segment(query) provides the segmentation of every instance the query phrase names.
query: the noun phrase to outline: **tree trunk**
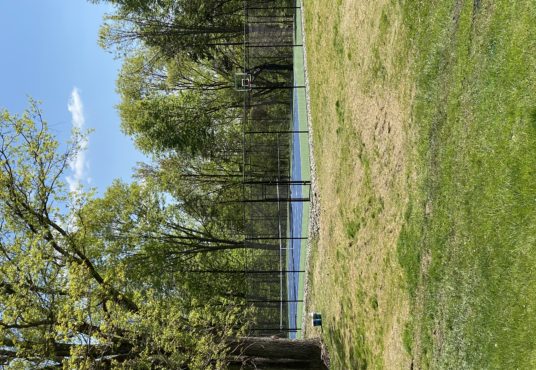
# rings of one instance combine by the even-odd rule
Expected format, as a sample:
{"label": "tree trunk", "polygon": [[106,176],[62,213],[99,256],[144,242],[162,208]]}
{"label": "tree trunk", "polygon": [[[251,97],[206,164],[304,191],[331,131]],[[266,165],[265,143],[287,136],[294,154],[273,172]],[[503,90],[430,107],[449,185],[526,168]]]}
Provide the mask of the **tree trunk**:
{"label": "tree trunk", "polygon": [[255,358],[253,359],[239,359],[232,361],[229,365],[228,370],[307,370],[321,369],[323,368],[311,367],[311,363],[307,361],[291,360],[281,360],[273,359]]}
{"label": "tree trunk", "polygon": [[296,340],[275,338],[257,337],[244,337],[231,341],[229,345],[232,351],[229,353],[237,358],[230,363],[230,370],[239,369],[242,364],[242,369],[275,370],[299,369],[306,370],[324,370],[328,369],[324,363],[322,357],[322,349],[320,340],[316,339],[308,339]]}

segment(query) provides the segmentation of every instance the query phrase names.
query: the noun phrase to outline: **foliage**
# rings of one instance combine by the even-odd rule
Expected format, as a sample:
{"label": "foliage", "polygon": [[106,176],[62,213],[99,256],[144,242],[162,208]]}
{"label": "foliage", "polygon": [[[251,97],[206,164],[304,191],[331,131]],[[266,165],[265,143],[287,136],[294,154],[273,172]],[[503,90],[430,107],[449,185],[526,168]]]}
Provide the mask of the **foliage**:
{"label": "foliage", "polygon": [[169,151],[190,153],[192,155],[213,156],[214,148],[224,150],[235,141],[231,135],[235,133],[239,115],[237,96],[227,78],[216,71],[208,64],[195,63],[185,58],[178,56],[168,60],[154,50],[145,50],[141,49],[125,60],[117,82],[117,88],[122,100],[118,107],[121,117],[123,130],[127,134],[133,136],[139,148],[148,153],[157,154]]}
{"label": "foliage", "polygon": [[219,1],[185,0],[159,1],[136,1],[108,0],[117,7],[115,14],[107,17],[107,22],[102,26],[100,41],[102,46],[109,49],[116,48],[120,52],[127,53],[134,48],[141,42],[147,46],[157,48],[161,54],[169,58],[186,51],[192,60],[213,59],[217,55],[219,47],[233,41],[238,42],[243,32],[242,18],[242,2],[234,0]]}
{"label": "foliage", "polygon": [[[256,356],[273,357],[278,367],[288,364],[305,368],[321,368],[318,342],[279,342],[280,347],[268,345],[271,340],[229,339],[245,334],[253,312],[244,301],[253,295],[264,305],[266,322],[274,322],[273,283],[281,283],[282,276],[260,276],[254,292],[248,291],[245,268],[247,262],[267,271],[280,263],[279,246],[269,241],[273,237],[245,238],[245,210],[238,202],[244,196],[245,134],[260,135],[255,144],[263,148],[252,155],[248,164],[257,190],[268,183],[268,193],[274,192],[273,181],[289,171],[289,141],[280,139],[278,130],[287,131],[290,112],[289,82],[292,78],[291,48],[268,57],[261,51],[263,62],[252,59],[248,71],[257,83],[250,116],[269,116],[270,132],[254,132],[267,129],[243,120],[243,95],[233,90],[234,71],[246,69],[242,57],[244,43],[243,2],[235,0],[101,0],[115,6],[115,13],[106,17],[100,36],[100,45],[126,59],[116,84],[122,100],[118,107],[124,132],[133,137],[138,147],[155,159],[151,165],[141,165],[137,172],[139,183],[125,184],[116,180],[100,199],[79,190],[69,195],[61,181],[68,164],[83,146],[84,136],[77,131],[66,153],[60,154],[35,102],[23,117],[3,113],[0,160],[5,172],[0,179],[1,244],[0,269],[0,364],[15,368],[58,367],[85,369],[95,368],[162,369],[223,369],[228,365],[257,367]],[[281,213],[271,198],[268,205],[251,208],[262,221],[251,226],[253,234],[265,236],[274,231],[274,215]],[[252,34],[252,43],[263,43],[269,39],[293,35],[289,25],[259,25]],[[272,3],[275,13],[264,17],[279,18],[278,1]],[[269,366],[273,359],[262,358],[258,362]],[[244,353],[254,351],[252,359]]]}
{"label": "foliage", "polygon": [[[239,302],[229,300],[212,290],[215,286],[220,292],[223,279],[214,285],[206,274],[183,274],[168,268],[166,274],[155,274],[165,257],[151,258],[150,270],[135,264],[135,256],[165,245],[162,239],[145,237],[154,234],[169,215],[161,198],[141,185],[114,184],[103,199],[90,199],[82,193],[68,195],[61,181],[69,162],[76,154],[83,137],[79,132],[65,153],[58,153],[58,143],[51,135],[36,103],[32,102],[30,109],[19,117],[3,111],[0,123],[0,164],[2,168],[0,182],[0,337],[2,349],[0,356],[1,363],[12,367],[63,366],[74,368],[184,368],[195,369],[222,368],[226,351],[225,338],[241,334],[247,311]],[[189,262],[190,270],[197,264],[193,258]]]}

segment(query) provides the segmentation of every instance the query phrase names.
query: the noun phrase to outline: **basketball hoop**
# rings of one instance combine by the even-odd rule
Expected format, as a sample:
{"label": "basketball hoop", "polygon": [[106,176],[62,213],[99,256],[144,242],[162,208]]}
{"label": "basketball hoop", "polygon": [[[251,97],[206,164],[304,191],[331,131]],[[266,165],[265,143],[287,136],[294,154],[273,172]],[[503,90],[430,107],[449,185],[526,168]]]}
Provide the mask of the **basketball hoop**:
{"label": "basketball hoop", "polygon": [[248,91],[252,89],[253,87],[251,75],[246,73],[236,73],[235,76],[235,89],[238,91]]}

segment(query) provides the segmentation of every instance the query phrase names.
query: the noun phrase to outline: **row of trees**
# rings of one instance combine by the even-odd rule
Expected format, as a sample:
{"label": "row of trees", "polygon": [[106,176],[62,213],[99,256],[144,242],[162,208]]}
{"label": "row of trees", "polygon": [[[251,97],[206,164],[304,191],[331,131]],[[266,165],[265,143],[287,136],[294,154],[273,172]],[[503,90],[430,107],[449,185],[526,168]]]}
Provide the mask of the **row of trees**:
{"label": "row of trees", "polygon": [[[255,135],[254,144],[247,147],[244,132],[288,130],[290,121],[292,58],[292,47],[260,47],[276,43],[291,43],[292,25],[268,21],[276,15],[292,19],[292,1],[252,2],[247,3],[265,23],[254,26],[244,24],[244,1],[228,1],[202,2],[165,1],[148,3],[116,1],[117,11],[107,19],[101,33],[101,45],[125,59],[117,83],[121,101],[118,107],[124,132],[133,137],[138,147],[154,159],[153,165],[140,167],[137,174],[143,181],[168,194],[180,204],[180,208],[199,224],[219,236],[217,250],[222,250],[221,239],[232,240],[225,249],[250,249],[246,256],[236,258],[237,253],[227,253],[243,266],[247,257],[249,266],[246,271],[263,266],[267,272],[281,269],[279,258],[273,259],[275,252],[279,253],[275,221],[277,217],[283,219],[281,230],[286,231],[286,213],[273,204],[249,206],[269,220],[249,222],[251,212],[244,211],[244,186],[245,177],[251,182],[276,182],[289,170],[289,160],[281,161],[280,157],[289,157],[289,135],[281,140],[274,135]],[[248,116],[277,117],[276,122],[244,120],[244,94],[235,90],[235,75],[236,71],[245,71],[253,77],[256,88],[248,93]],[[257,275],[243,284],[241,297],[248,299],[253,279],[259,285],[267,285],[265,300],[281,299],[279,285],[286,291],[286,281]],[[272,329],[282,314],[286,322],[286,312],[265,310],[257,311],[258,326]],[[252,241],[244,237],[248,234],[269,237]],[[252,190],[256,185],[247,185]]]}
{"label": "row of trees", "polygon": [[[118,107],[124,132],[133,137],[137,146],[154,160],[136,170],[137,181],[127,185],[116,180],[101,198],[87,192],[69,193],[63,181],[70,163],[82,147],[84,133],[75,132],[70,146],[63,153],[48,129],[38,104],[31,100],[29,109],[20,117],[3,111],[0,121],[0,360],[0,365],[15,368],[113,368],[144,369],[321,368],[319,344],[313,340],[298,342],[245,337],[256,314],[247,299],[242,249],[252,250],[259,256],[275,247],[269,239],[245,240],[241,199],[243,182],[242,97],[233,89],[234,70],[243,68],[243,0],[105,0],[115,6],[115,14],[108,16],[101,32],[100,44],[125,59],[116,85],[122,100]],[[292,68],[287,59],[275,55],[269,63],[257,64],[250,71],[265,86],[253,92],[259,99],[260,110],[281,109],[267,103],[278,99],[277,88],[284,85],[282,76]],[[269,158],[256,169],[260,175],[275,172]]]}
{"label": "row of trees", "polygon": [[64,153],[58,153],[58,144],[48,131],[38,106],[33,104],[30,110],[20,117],[3,112],[0,124],[0,164],[2,168],[0,179],[0,313],[1,360],[3,364],[53,367],[67,364],[74,368],[106,368],[119,364],[127,368],[147,367],[174,368],[223,368],[222,355],[228,349],[227,338],[243,334],[250,315],[231,287],[240,286],[240,275],[223,275],[215,279],[200,271],[228,268],[237,263],[231,253],[216,255],[207,251],[237,248],[233,240],[219,239],[187,216],[174,204],[167,204],[162,195],[147,185],[114,183],[102,198],[91,198],[87,193],[68,194],[62,181],[70,161],[79,149],[79,139]]}

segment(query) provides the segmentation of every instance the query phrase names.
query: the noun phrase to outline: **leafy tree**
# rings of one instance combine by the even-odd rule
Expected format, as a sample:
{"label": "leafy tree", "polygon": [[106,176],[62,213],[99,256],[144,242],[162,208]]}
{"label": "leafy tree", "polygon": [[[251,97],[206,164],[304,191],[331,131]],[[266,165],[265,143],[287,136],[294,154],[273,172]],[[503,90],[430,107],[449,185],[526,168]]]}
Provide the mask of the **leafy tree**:
{"label": "leafy tree", "polygon": [[[224,230],[219,230],[208,223],[202,223],[186,214],[181,205],[158,196],[151,185],[145,184],[141,186],[135,183],[128,185],[116,181],[107,191],[104,197],[88,202],[81,211],[82,216],[87,215],[85,225],[96,238],[95,243],[100,243],[102,252],[107,254],[106,263],[122,255],[121,262],[130,261],[149,260],[150,266],[144,261],[145,269],[150,274],[156,274],[159,268],[170,267],[170,271],[183,272],[212,269],[235,269],[242,266],[237,264],[233,266],[228,258],[237,260],[237,256],[226,256],[225,254],[211,255],[217,252],[231,251],[246,248],[265,248],[270,247],[262,244],[245,244],[239,237],[227,235]],[[101,214],[98,220],[91,220],[90,214]],[[213,282],[202,282],[210,287]],[[213,295],[217,293],[216,289],[208,293]],[[197,261],[195,255],[202,255]],[[178,283],[173,281],[173,286]]]}
{"label": "leafy tree", "polygon": [[166,61],[149,51],[141,52],[126,59],[117,82],[118,91],[121,97],[121,102],[118,107],[120,113],[123,131],[129,135],[133,136],[138,147],[147,153],[157,154],[170,151],[183,152],[206,157],[214,157],[214,151],[218,148],[223,149],[236,142],[237,120],[239,107],[234,91],[220,89],[229,84],[215,74],[202,68],[189,68],[189,72],[196,75],[192,77],[178,76],[177,60]]}
{"label": "leafy tree", "polygon": [[[318,342],[244,338],[250,314],[249,306],[225,293],[240,275],[217,278],[188,268],[232,267],[232,253],[225,258],[204,253],[203,249],[229,245],[231,241],[217,238],[194,223],[188,226],[178,222],[180,215],[174,207],[164,208],[165,200],[145,185],[115,183],[101,199],[93,199],[81,192],[69,194],[61,180],[71,160],[77,155],[83,136],[75,131],[73,141],[64,153],[58,153],[58,143],[50,134],[37,104],[32,102],[31,107],[20,117],[4,111],[0,117],[0,291],[0,365],[10,368],[143,369],[195,369],[254,368],[261,369],[286,368],[323,369]],[[162,248],[177,248],[196,257],[188,261],[187,269],[166,268],[167,253],[157,253]],[[149,257],[144,264],[137,263],[137,256]],[[183,248],[202,248],[194,254]]]}
{"label": "leafy tree", "polygon": [[[0,122],[0,236],[0,358],[0,364],[28,368],[42,367],[103,368],[151,368],[204,369],[225,367],[228,346],[227,338],[243,332],[244,307],[217,295],[199,294],[179,275],[167,276],[158,283],[158,275],[147,281],[146,275],[130,272],[129,257],[134,251],[129,249],[137,240],[117,243],[113,236],[119,228],[125,232],[133,226],[150,227],[151,223],[142,215],[158,205],[158,199],[148,199],[145,203],[125,202],[126,209],[111,209],[109,214],[90,212],[92,202],[83,194],[69,195],[61,181],[70,160],[77,154],[82,136],[78,132],[66,153],[58,154],[58,143],[50,134],[37,104],[33,103],[31,108],[20,117],[2,111]],[[136,213],[141,217],[136,220],[127,218]]]}
{"label": "leafy tree", "polygon": [[240,44],[243,33],[242,12],[243,2],[235,0],[167,0],[139,1],[107,0],[117,7],[115,14],[107,17],[107,20],[101,30],[100,44],[107,49],[115,48],[121,52],[126,53],[138,46],[140,42],[147,46],[157,48],[162,55],[171,58],[186,49],[193,60],[206,59],[214,59],[220,46]]}
{"label": "leafy tree", "polygon": [[242,160],[238,157],[239,151],[231,152],[221,160],[209,160],[177,154],[159,158],[153,165],[140,165],[136,175],[146,182],[150,182],[161,191],[169,194],[175,199],[179,200],[182,209],[192,218],[209,230],[222,232],[222,230],[231,235],[242,234],[242,206],[233,200],[242,199],[242,172],[240,168]]}

